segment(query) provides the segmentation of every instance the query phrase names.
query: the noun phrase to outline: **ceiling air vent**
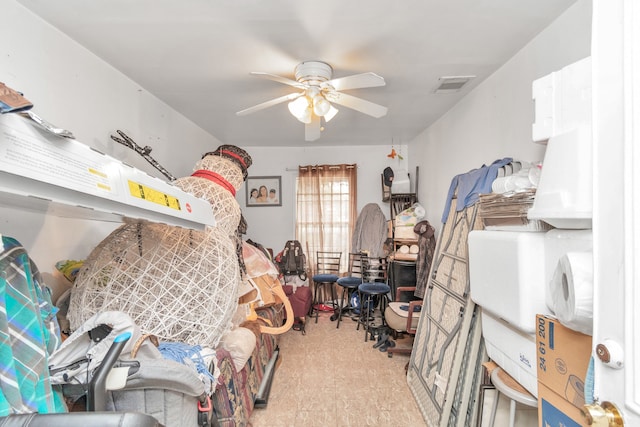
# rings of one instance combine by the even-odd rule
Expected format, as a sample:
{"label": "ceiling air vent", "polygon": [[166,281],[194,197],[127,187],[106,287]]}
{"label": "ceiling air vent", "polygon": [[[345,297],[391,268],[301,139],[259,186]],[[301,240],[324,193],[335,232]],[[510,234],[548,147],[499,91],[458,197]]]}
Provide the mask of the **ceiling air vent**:
{"label": "ceiling air vent", "polygon": [[450,76],[448,77],[441,77],[438,79],[439,83],[438,87],[435,89],[434,93],[439,94],[450,93],[454,93],[459,91],[472,79],[476,76]]}

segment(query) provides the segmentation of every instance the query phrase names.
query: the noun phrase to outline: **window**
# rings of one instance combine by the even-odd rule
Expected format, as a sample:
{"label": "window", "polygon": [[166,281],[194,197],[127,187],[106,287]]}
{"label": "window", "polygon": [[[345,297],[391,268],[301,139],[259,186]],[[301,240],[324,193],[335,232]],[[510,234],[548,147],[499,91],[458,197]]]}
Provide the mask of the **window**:
{"label": "window", "polygon": [[296,203],[296,239],[300,241],[306,251],[310,268],[315,265],[315,253],[320,250],[342,252],[341,270],[346,271],[348,255],[351,245],[352,233],[356,219],[357,183],[357,165],[333,165],[300,166],[297,182]]}

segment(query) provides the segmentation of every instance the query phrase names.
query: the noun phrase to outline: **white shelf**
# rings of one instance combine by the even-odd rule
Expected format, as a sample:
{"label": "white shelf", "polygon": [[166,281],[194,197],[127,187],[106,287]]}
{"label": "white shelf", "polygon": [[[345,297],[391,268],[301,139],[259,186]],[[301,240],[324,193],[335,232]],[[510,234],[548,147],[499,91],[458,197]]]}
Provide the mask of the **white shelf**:
{"label": "white shelf", "polygon": [[127,219],[139,219],[202,230],[207,225],[214,225],[215,221],[209,201],[197,198],[166,182],[151,176],[120,161],[97,151],[80,142],[54,135],[44,130],[32,121],[14,114],[0,115],[0,202],[5,206],[42,212],[57,216],[115,222],[121,222]]}

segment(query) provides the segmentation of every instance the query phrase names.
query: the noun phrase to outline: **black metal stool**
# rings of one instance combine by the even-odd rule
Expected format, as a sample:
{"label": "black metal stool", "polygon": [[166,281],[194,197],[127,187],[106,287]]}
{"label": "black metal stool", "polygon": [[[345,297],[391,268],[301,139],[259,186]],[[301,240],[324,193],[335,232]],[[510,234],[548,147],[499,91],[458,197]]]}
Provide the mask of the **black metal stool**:
{"label": "black metal stool", "polygon": [[[373,340],[373,332],[371,322],[371,314],[375,309],[376,305],[380,304],[381,318],[381,326],[385,326],[384,311],[388,302],[388,296],[390,292],[390,287],[387,283],[387,260],[383,257],[380,258],[376,257],[373,258],[362,256],[362,267],[363,283],[358,286],[358,291],[360,295],[360,320],[356,329],[359,330],[360,323],[363,323],[366,332],[365,337],[366,342],[371,334]],[[376,301],[377,296],[380,300]]]}
{"label": "black metal stool", "polygon": [[[314,288],[314,296],[310,311],[312,317],[314,310],[316,317],[315,322],[317,323],[320,311],[332,311],[337,312],[338,308],[335,292],[334,285],[339,278],[339,272],[341,252],[328,252],[320,251],[316,253],[316,268],[315,273],[312,277]],[[329,287],[331,301],[327,304],[318,299],[319,289]]]}
{"label": "black metal stool", "polygon": [[[358,287],[362,282],[361,265],[361,254],[357,253],[349,253],[349,269],[348,276],[342,277],[337,280],[337,284],[342,287],[342,290],[340,300],[340,304],[336,317],[338,321],[336,327],[339,328],[342,316],[345,312],[355,309],[351,306],[350,302],[353,292],[357,291]],[[345,296],[347,299],[347,304],[345,307]],[[335,320],[333,316],[331,320]]]}

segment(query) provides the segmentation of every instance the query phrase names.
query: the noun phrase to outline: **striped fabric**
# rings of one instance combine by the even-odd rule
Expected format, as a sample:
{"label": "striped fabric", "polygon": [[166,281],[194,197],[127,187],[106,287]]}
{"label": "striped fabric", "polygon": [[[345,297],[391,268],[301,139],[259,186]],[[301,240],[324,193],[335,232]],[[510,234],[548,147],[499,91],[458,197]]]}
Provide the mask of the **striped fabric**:
{"label": "striped fabric", "polygon": [[[216,350],[217,365],[220,371],[216,391],[212,397],[212,402],[220,427],[242,427],[248,425],[248,421],[254,408],[254,403],[267,366],[277,346],[279,336],[262,333],[260,332],[256,347],[242,370],[237,371],[229,351],[221,347]],[[262,307],[255,311],[258,315],[270,321],[274,325],[282,325],[284,310],[278,305],[267,307]]]}
{"label": "striped fabric", "polygon": [[0,416],[16,413],[34,413],[65,412],[66,408],[60,395],[52,389],[49,378],[48,357],[60,344],[60,335],[55,313],[57,309],[52,305],[50,291],[43,285],[37,268],[19,242],[9,237],[1,236],[0,255],[0,332]]}

